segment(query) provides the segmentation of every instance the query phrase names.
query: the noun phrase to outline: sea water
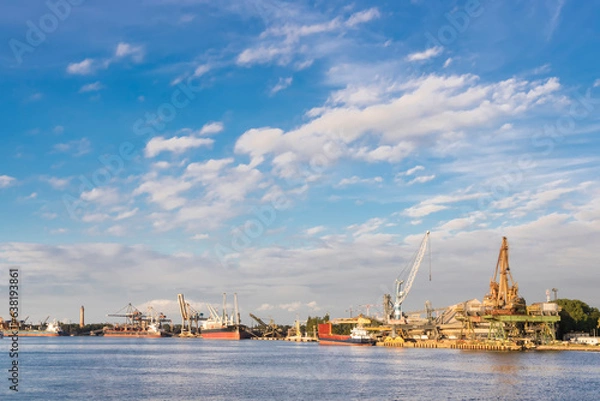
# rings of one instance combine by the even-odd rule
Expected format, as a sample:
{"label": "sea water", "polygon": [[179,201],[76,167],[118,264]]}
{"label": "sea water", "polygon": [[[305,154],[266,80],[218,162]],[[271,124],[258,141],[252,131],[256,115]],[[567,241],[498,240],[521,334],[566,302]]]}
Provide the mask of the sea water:
{"label": "sea water", "polygon": [[291,343],[279,341],[218,341],[171,338],[143,339],[93,337],[57,337],[51,338],[20,338],[18,359],[19,373],[18,393],[11,391],[8,370],[11,366],[8,337],[0,341],[0,367],[3,374],[0,400],[178,400],[431,400],[598,400],[600,396],[600,352],[487,352],[439,349],[321,346],[315,343]]}

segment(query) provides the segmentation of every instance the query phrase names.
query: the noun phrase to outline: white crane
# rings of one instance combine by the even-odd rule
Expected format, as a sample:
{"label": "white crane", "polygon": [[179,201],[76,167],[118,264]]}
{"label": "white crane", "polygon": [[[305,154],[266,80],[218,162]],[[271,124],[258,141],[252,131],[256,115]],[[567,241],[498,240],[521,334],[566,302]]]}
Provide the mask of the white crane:
{"label": "white crane", "polygon": [[427,247],[430,231],[427,231],[422,241],[407,279],[404,289],[401,288],[405,281],[403,280],[396,279],[396,294],[393,308],[394,310],[394,319],[398,320],[402,318],[402,303],[406,298],[413,284],[422,261]]}

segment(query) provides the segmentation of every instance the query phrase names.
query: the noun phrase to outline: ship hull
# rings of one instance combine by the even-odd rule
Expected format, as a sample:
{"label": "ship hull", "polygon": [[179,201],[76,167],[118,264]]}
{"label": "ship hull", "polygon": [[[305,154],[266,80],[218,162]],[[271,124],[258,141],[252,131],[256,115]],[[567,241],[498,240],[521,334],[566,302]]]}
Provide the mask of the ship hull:
{"label": "ship hull", "polygon": [[364,340],[354,339],[349,336],[337,335],[319,335],[319,344],[322,345],[348,346],[373,346],[375,342],[371,340]]}
{"label": "ship hull", "polygon": [[223,327],[225,328],[205,329],[201,330],[201,336],[203,339],[216,340],[239,340],[248,339],[252,336],[242,328],[234,327]]}
{"label": "ship hull", "polygon": [[[67,334],[60,333],[56,333],[40,331],[30,331],[26,330],[24,331],[18,331],[18,336],[21,337],[53,337],[66,336]],[[13,336],[14,333],[11,331],[4,331],[3,333],[4,337],[9,337]]]}
{"label": "ship hull", "polygon": [[318,337],[320,345],[352,346],[371,346],[375,345],[375,341],[369,338],[356,338],[352,336],[348,335],[344,335],[332,334],[332,327],[331,323],[324,323],[318,325]]}
{"label": "ship hull", "polygon": [[164,332],[159,332],[143,330],[127,329],[118,329],[120,330],[105,328],[103,331],[103,335],[106,337],[136,338],[152,338],[171,337],[172,334]]}

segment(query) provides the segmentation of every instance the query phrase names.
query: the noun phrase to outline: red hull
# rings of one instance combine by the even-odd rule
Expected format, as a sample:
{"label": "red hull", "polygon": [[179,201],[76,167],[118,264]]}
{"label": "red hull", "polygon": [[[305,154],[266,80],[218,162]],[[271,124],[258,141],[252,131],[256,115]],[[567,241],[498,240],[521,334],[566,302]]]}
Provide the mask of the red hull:
{"label": "red hull", "polygon": [[242,328],[239,329],[230,327],[219,329],[206,329],[201,331],[201,337],[205,339],[222,340],[236,340],[249,339],[250,335]]}
{"label": "red hull", "polygon": [[362,343],[345,341],[341,341],[329,340],[320,338],[319,340],[319,344],[322,345],[344,346],[369,346],[369,347],[373,345],[372,343]]}

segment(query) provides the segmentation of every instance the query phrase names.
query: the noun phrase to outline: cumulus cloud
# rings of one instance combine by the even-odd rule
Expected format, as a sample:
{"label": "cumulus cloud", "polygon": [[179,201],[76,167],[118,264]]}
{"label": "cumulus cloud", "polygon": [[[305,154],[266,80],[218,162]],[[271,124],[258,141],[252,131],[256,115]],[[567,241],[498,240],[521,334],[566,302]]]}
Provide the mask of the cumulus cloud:
{"label": "cumulus cloud", "polygon": [[86,58],[80,62],[70,63],[67,67],[67,73],[75,75],[88,75],[94,72],[94,59]]}
{"label": "cumulus cloud", "polygon": [[5,188],[13,184],[16,180],[15,178],[7,175],[0,175],[0,188]]}
{"label": "cumulus cloud", "polygon": [[80,88],[79,93],[93,92],[98,91],[104,88],[100,81],[98,81],[85,85]]}
{"label": "cumulus cloud", "polygon": [[437,46],[438,47],[433,47],[421,52],[417,52],[409,54],[406,58],[410,62],[427,60],[435,57],[441,54],[443,50],[443,47]]}
{"label": "cumulus cloud", "polygon": [[150,139],[145,148],[145,156],[149,158],[154,157],[163,152],[171,152],[176,154],[180,154],[192,149],[202,147],[210,147],[214,142],[214,140],[209,138],[201,138],[190,136],[174,137],[166,139],[161,136]]}

